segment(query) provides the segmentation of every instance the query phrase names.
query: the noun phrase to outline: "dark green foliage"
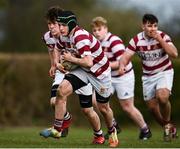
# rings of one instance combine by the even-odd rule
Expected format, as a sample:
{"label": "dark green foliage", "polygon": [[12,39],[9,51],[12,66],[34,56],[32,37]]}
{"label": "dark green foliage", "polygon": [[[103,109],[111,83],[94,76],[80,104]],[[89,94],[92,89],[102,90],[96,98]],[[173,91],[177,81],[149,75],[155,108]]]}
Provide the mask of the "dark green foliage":
{"label": "dark green foliage", "polygon": [[[48,75],[48,71],[50,66],[49,61],[48,55],[46,54],[0,54],[0,89],[0,126],[9,125],[44,125],[51,126],[54,114],[53,109],[50,107],[49,102],[50,92],[52,80]],[[142,97],[141,74],[141,65],[139,59],[134,58],[133,62],[135,73],[136,78],[135,99],[135,104],[140,110],[143,114],[145,119],[150,123],[152,123],[153,119],[148,110],[144,102]],[[171,98],[172,108],[172,117],[175,122],[180,122],[179,115],[178,117],[179,112],[180,102],[179,103],[180,94],[179,90],[180,86],[180,78],[178,77],[180,73],[180,61],[174,61],[175,73],[174,85]],[[73,113],[73,124],[77,126],[85,125],[90,126],[80,109],[79,101],[76,95],[72,95],[68,100],[68,108],[71,113]],[[120,124],[124,124],[132,121],[127,117],[120,107],[116,96],[112,96],[111,103],[116,118]]]}

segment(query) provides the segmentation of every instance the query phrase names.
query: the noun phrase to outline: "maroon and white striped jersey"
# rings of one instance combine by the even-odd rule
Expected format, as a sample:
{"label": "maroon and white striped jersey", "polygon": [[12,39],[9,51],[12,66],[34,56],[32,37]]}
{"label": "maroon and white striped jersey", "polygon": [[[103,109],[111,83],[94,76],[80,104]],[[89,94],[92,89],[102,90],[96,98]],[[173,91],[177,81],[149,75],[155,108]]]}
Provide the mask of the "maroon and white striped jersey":
{"label": "maroon and white striped jersey", "polygon": [[49,51],[51,51],[55,48],[56,42],[59,40],[55,38],[54,38],[49,30],[48,32],[46,32],[42,38],[47,47]]}
{"label": "maroon and white striped jersey", "polygon": [[70,52],[74,54],[76,54],[75,51],[76,50],[72,48],[70,42],[67,37],[56,38],[52,36],[51,32],[49,31],[47,32],[46,32],[42,38],[48,49],[48,51],[54,51],[52,50],[56,49],[61,53],[65,50]]}
{"label": "maroon and white striped jersey", "polygon": [[[112,34],[112,33],[108,32],[106,36],[102,42],[101,40],[101,45],[103,50],[108,58],[108,59],[110,62],[119,61],[121,57],[125,50],[125,47],[122,40],[117,36]],[[116,77],[120,76],[118,70],[120,68],[116,68],[118,69],[111,70],[111,75],[112,77]],[[131,69],[132,71],[132,63],[130,62],[126,67],[126,73],[130,71]]]}
{"label": "maroon and white striped jersey", "polygon": [[99,41],[91,34],[85,30],[79,27],[76,27],[73,34],[71,35],[70,35],[69,39],[62,39],[62,36],[61,39],[60,39],[63,44],[70,42],[71,46],[70,47],[76,50],[81,57],[88,56],[86,55],[91,55],[93,60],[93,65],[89,70],[85,68],[82,68],[86,71],[88,71],[90,72],[99,79],[103,79],[106,76],[108,76],[111,70],[107,56],[104,53],[101,46]]}
{"label": "maroon and white striped jersey", "polygon": [[53,37],[50,31],[46,32],[42,38],[47,47],[49,51],[53,51],[55,47],[57,50],[61,50],[65,48],[65,44],[64,46],[61,41],[60,42],[59,38],[57,38]]}
{"label": "maroon and white striped jersey", "polygon": [[[168,55],[162,47],[158,41],[152,38],[151,39],[147,39],[144,32],[138,33],[135,37],[131,39],[127,48],[126,49],[126,50],[130,50],[136,52],[141,59],[142,60],[143,74],[146,75],[153,75],[166,70],[172,69],[172,63]],[[160,34],[164,41],[168,43],[169,44],[173,44],[169,36],[161,31],[158,31],[159,35]]]}

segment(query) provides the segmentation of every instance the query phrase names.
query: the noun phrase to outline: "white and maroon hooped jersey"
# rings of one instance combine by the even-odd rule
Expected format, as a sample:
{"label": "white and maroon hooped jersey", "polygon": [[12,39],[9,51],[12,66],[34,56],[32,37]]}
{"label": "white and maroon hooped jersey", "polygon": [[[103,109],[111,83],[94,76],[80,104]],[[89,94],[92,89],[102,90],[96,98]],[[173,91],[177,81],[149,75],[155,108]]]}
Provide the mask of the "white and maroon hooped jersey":
{"label": "white and maroon hooped jersey", "polygon": [[[101,45],[103,50],[108,58],[108,59],[110,62],[119,61],[121,57],[125,50],[125,47],[122,40],[117,36],[112,34],[112,33],[108,32],[106,36],[102,42],[101,40]],[[118,67],[117,69],[111,70],[111,75],[112,77],[116,77],[120,76],[118,71]],[[130,62],[126,67],[126,73],[132,70],[132,63]]]}
{"label": "white and maroon hooped jersey", "polygon": [[53,37],[50,31],[46,32],[42,38],[47,47],[49,51],[53,51],[54,49],[55,48],[59,50],[60,50],[64,49],[64,45],[62,43],[59,39],[60,38],[57,38]]}
{"label": "white and maroon hooped jersey", "polygon": [[[87,71],[89,71],[95,76],[99,79],[101,79],[108,75],[110,75],[109,74],[111,70],[107,56],[104,53],[101,46],[99,41],[91,34],[89,33],[85,30],[79,27],[76,27],[73,34],[71,35],[70,35],[69,39],[66,39],[67,42],[70,42],[67,40],[70,40],[71,45],[71,49],[73,46],[73,49],[77,50],[78,54],[82,57],[89,55],[91,55],[93,60],[93,66],[88,70],[84,68]],[[63,42],[64,42],[63,39],[60,40]],[[64,44],[66,43],[62,43]]]}
{"label": "white and maroon hooped jersey", "polygon": [[[170,60],[168,55],[164,50],[158,41],[152,38],[153,39],[147,39],[144,32],[142,32],[138,34],[133,38],[131,39],[127,48],[126,49],[126,50],[130,50],[136,52],[141,59],[142,60],[143,74],[146,75],[153,75],[159,72],[167,70],[172,69],[172,63]],[[169,44],[173,44],[169,36],[161,31],[158,31],[159,35],[160,34],[164,41],[168,43]]]}
{"label": "white and maroon hooped jersey", "polygon": [[47,32],[46,32],[42,38],[47,47],[49,51],[52,51],[55,47],[57,41],[56,40],[52,35],[50,31],[49,31]]}
{"label": "white and maroon hooped jersey", "polygon": [[[53,37],[50,31],[49,31],[47,32],[46,32],[42,38],[47,47],[49,51],[53,51],[55,49],[59,50],[59,52],[63,52],[64,50],[68,50],[70,52],[74,54],[76,54],[75,51],[76,50],[72,48],[69,40],[65,37],[57,38]],[[65,41],[67,42],[64,42]]]}

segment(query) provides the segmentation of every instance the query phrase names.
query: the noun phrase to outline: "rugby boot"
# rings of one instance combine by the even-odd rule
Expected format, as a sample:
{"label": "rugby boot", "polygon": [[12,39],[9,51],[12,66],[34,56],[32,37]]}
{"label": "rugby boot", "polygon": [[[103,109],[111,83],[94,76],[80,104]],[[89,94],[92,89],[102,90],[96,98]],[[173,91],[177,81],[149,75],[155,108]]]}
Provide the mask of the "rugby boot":
{"label": "rugby boot", "polygon": [[45,129],[40,132],[40,136],[44,136],[42,137],[46,138],[50,137],[55,138],[60,138],[61,136],[61,132],[60,132],[55,129],[51,127],[52,128]]}

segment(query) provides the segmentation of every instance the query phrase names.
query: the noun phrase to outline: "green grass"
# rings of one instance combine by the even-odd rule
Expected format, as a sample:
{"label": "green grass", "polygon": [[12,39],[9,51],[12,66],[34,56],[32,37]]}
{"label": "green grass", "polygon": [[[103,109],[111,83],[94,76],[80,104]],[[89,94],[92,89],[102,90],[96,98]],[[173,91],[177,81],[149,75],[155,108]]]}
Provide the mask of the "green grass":
{"label": "green grass", "polygon": [[[86,128],[80,128],[74,127],[70,129],[69,136],[66,138],[55,139],[51,138],[46,139],[39,136],[39,131],[43,130],[41,128],[23,128],[17,127],[19,128],[0,128],[0,148],[54,148],[103,148],[107,148],[108,146],[107,140],[104,145],[95,145],[91,144],[92,140],[92,132],[90,129]],[[152,134],[153,132],[153,136],[150,140],[144,141],[142,141],[138,140],[138,132],[137,128],[133,127],[130,127],[126,126],[128,127],[123,127],[123,130],[118,136],[120,140],[120,144],[119,147],[126,148],[175,148],[180,147],[180,140],[179,138],[170,142],[163,142],[162,137],[162,130],[160,130],[160,128],[155,127],[151,128]]]}

